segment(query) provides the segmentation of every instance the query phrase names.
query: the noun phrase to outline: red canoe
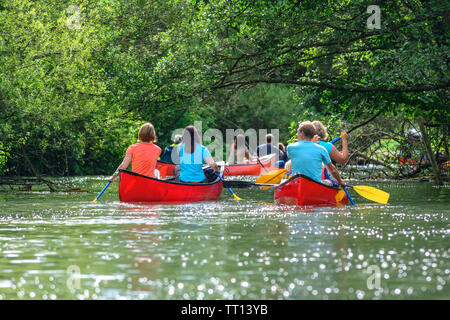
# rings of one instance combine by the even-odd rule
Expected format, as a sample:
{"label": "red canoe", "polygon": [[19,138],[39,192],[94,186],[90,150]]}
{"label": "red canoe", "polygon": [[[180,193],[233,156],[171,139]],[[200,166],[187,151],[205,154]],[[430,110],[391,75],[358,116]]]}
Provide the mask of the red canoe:
{"label": "red canoe", "polygon": [[304,175],[297,175],[275,188],[274,197],[276,203],[292,205],[316,205],[339,206],[346,205],[348,202],[348,197],[343,189],[335,187],[331,187],[321,183],[319,183]]}
{"label": "red canoe", "polygon": [[[267,172],[275,168],[275,154],[271,154],[266,156],[260,157],[260,162],[254,162],[246,164],[225,164],[224,176],[258,176]],[[222,164],[218,163],[219,167]],[[266,168],[264,170],[263,166]]]}
{"label": "red canoe", "polygon": [[165,181],[145,176],[126,170],[120,170],[119,191],[119,197],[121,202],[196,202],[217,199],[221,194],[223,187],[222,181],[218,178],[213,182],[203,184],[197,183],[179,183],[172,181]]}

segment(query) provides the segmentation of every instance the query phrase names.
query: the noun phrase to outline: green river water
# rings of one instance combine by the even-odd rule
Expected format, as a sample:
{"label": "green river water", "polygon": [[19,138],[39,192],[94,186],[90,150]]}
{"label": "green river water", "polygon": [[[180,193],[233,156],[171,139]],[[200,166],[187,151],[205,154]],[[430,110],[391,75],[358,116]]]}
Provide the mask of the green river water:
{"label": "green river water", "polygon": [[448,185],[440,188],[430,183],[398,182],[350,182],[377,187],[391,193],[389,205],[377,205],[351,191],[357,205],[335,208],[297,208],[266,204],[273,201],[273,190],[241,189],[234,190],[244,201],[235,201],[225,189],[218,201],[177,205],[126,204],[119,202],[116,183],[108,189],[97,203],[91,202],[105,184],[104,177],[82,177],[69,180],[90,193],[0,192],[0,299],[278,299],[450,299],[450,243],[449,239],[450,189]]}

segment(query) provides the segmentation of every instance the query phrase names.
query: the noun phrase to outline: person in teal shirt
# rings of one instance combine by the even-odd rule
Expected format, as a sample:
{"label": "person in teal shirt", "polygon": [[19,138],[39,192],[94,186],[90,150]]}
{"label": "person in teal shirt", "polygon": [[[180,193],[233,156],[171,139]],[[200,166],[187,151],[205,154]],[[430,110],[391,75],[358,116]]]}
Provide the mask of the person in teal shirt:
{"label": "person in teal shirt", "polygon": [[199,183],[206,182],[206,178],[203,171],[203,163],[205,162],[218,173],[219,169],[207,148],[201,144],[201,140],[199,134],[194,126],[189,126],[184,129],[182,140],[182,144],[178,147],[180,163],[180,171],[179,180],[183,182],[195,182]]}
{"label": "person in teal shirt", "polygon": [[329,155],[331,154],[332,148],[333,145],[329,142],[323,141],[324,140],[320,140],[317,142],[320,146],[324,147]]}
{"label": "person in teal shirt", "polygon": [[297,132],[299,141],[295,143],[288,145],[287,150],[288,155],[291,160],[292,174],[303,174],[318,182],[322,182],[322,163],[326,166],[328,170],[336,179],[339,185],[344,185],[344,182],[341,178],[335,166],[331,162],[330,156],[325,148],[317,144],[312,141],[316,133],[314,125],[309,120],[300,124]]}
{"label": "person in teal shirt", "polygon": [[342,151],[338,151],[336,147],[331,143],[325,141],[328,139],[328,135],[326,127],[319,121],[312,121],[316,131],[316,135],[317,135],[319,139],[318,143],[325,148],[330,156],[331,160],[344,165],[347,161],[349,156],[348,147],[348,134],[343,130],[341,134],[342,146]]}

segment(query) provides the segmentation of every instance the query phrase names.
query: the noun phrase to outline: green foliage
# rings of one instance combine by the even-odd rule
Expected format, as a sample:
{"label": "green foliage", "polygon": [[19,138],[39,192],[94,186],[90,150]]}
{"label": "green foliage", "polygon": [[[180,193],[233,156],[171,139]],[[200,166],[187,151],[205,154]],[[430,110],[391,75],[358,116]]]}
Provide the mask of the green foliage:
{"label": "green foliage", "polygon": [[433,147],[448,152],[441,138],[448,134],[448,25],[444,20],[450,7],[448,1],[380,1],[382,12],[382,30],[369,30],[366,26],[368,1],[266,0],[262,1],[218,0],[211,1],[193,0],[166,1],[82,0],[74,8],[71,1],[17,0],[0,2],[0,174],[32,174],[34,170],[47,174],[65,175],[109,173],[118,165],[128,145],[134,142],[139,125],[150,120],[155,125],[161,146],[169,144],[172,131],[201,119],[205,128],[280,128],[282,142],[292,138],[298,121],[319,119],[327,125],[331,137],[337,135],[344,126],[381,111],[386,116],[413,119],[420,117],[432,126],[430,132]]}

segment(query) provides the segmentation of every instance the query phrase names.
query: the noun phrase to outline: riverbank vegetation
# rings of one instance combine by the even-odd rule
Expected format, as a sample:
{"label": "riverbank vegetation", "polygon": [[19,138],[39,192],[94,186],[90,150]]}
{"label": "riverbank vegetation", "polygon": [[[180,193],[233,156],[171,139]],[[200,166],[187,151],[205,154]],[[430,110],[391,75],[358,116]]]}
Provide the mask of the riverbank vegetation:
{"label": "riverbank vegetation", "polygon": [[[449,3],[445,1],[370,1],[262,0],[256,1],[230,0],[154,0],[51,1],[9,0],[0,2],[0,176],[22,176],[107,174],[114,171],[128,145],[136,140],[137,130],[142,123],[150,121],[155,125],[161,147],[169,144],[173,130],[201,120],[205,129],[280,128],[280,141],[286,142],[293,137],[292,129],[297,121],[321,119],[328,127],[332,137],[366,120],[373,119],[350,135],[350,161],[342,169],[352,171],[359,165],[376,165],[383,168],[376,174],[389,178],[411,178],[430,175],[438,184],[448,178],[449,137]],[[421,134],[414,142],[408,134],[412,128]],[[367,10],[370,5],[378,5],[382,15]],[[379,19],[379,28],[369,27],[367,23]]]}

